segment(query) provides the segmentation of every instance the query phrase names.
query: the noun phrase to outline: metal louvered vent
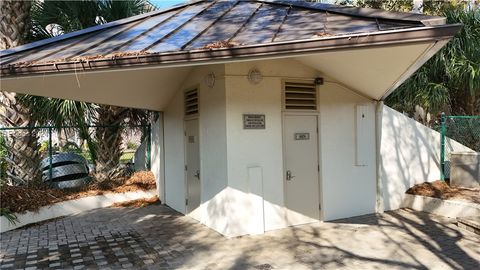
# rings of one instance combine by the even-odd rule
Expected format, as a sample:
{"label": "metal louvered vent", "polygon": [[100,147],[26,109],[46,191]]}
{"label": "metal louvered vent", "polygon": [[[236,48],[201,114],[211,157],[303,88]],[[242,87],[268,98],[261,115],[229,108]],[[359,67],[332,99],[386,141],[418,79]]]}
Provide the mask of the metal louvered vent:
{"label": "metal louvered vent", "polygon": [[317,96],[316,85],[312,82],[285,82],[284,97],[284,104],[286,110],[317,110]]}
{"label": "metal louvered vent", "polygon": [[199,110],[198,101],[198,91],[199,90],[196,89],[192,90],[185,92],[184,100],[185,112],[185,116],[189,116],[198,114]]}

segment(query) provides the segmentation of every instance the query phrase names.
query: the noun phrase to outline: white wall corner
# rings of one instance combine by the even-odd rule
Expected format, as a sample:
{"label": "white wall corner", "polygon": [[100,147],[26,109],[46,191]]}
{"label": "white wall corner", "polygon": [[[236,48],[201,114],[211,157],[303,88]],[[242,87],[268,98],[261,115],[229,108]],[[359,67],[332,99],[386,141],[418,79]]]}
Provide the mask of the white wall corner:
{"label": "white wall corner", "polygon": [[384,101],[376,101],[376,110],[375,114],[376,116],[375,123],[376,133],[375,131],[376,147],[376,204],[375,208],[376,213],[383,213],[385,209],[384,208],[383,194],[382,173],[381,167],[382,159],[381,151],[382,139],[382,119],[384,107]]}
{"label": "white wall corner", "polygon": [[164,167],[165,163],[164,148],[164,133],[163,116],[163,112],[159,112],[157,121],[152,121],[151,126],[151,166],[150,171],[154,174],[156,181],[157,193],[162,203],[165,203],[165,171]]}

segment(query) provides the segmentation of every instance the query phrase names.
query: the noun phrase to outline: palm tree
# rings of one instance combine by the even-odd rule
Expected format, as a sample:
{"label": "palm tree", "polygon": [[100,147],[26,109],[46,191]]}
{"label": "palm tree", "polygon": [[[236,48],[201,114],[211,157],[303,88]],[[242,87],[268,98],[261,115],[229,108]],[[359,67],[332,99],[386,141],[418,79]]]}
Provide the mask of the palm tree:
{"label": "palm tree", "polygon": [[0,31],[1,35],[0,40],[0,50],[6,49],[24,44],[27,40],[28,32],[30,28],[30,10],[32,3],[31,1],[22,1],[6,0],[2,0],[0,3]]}
{"label": "palm tree", "polygon": [[[9,151],[5,159],[8,163],[7,172],[8,180],[10,184],[32,184],[36,183],[40,180],[41,176],[39,169],[40,156],[38,151],[39,147],[36,131],[30,129],[11,131],[5,139],[6,146]],[[0,50],[6,49],[24,44],[27,40],[28,34],[30,27],[30,15],[31,1],[22,1],[2,0],[0,4]],[[0,103],[4,107],[0,112],[0,122],[5,127],[29,127],[35,124],[31,117],[31,110],[18,102],[16,94],[7,92],[0,91]]]}
{"label": "palm tree", "polygon": [[80,139],[86,141],[91,159],[94,163],[96,160],[96,146],[89,133],[89,124],[92,123],[95,116],[98,105],[91,103],[81,102],[77,101],[43,97],[28,95],[19,95],[18,100],[26,107],[31,108],[35,108],[35,112],[32,115],[32,117],[38,125],[48,125],[57,127],[56,130],[58,134],[73,131],[78,132]]}
{"label": "palm tree", "polygon": [[[33,7],[32,11],[33,37],[38,38],[43,38],[47,36],[52,36],[78,30],[100,24],[140,14],[152,10],[153,6],[147,0],[117,1],[110,0],[96,1],[52,1],[46,0],[42,2],[37,1]],[[146,119],[150,117],[150,113],[144,110],[132,109],[106,105],[98,105],[95,113],[95,117],[92,117],[94,124],[101,127],[96,129],[95,134],[95,144],[89,142],[91,154],[95,152],[96,162],[96,178],[100,181],[117,177],[120,171],[118,166],[122,151],[121,147],[123,127],[127,122],[132,125],[143,123]],[[88,136],[85,139],[91,138],[84,130],[79,132]],[[46,106],[46,108],[51,108],[51,106]]]}
{"label": "palm tree", "polygon": [[454,6],[445,9],[443,13],[449,23],[463,23],[464,26],[460,33],[397,90],[386,100],[387,104],[400,111],[412,113],[417,104],[437,118],[442,111],[452,114],[461,115],[480,115],[480,9],[466,11],[464,6]]}
{"label": "palm tree", "polygon": [[142,110],[119,107],[116,106],[100,105],[97,111],[96,121],[95,122],[97,126],[95,133],[95,140],[97,145],[96,180],[101,181],[108,179],[115,179],[119,177],[123,171],[120,165],[120,158],[123,152],[122,145],[121,147],[124,131],[124,126],[128,124],[131,125],[141,125],[147,123],[153,115],[153,114],[146,110]]}

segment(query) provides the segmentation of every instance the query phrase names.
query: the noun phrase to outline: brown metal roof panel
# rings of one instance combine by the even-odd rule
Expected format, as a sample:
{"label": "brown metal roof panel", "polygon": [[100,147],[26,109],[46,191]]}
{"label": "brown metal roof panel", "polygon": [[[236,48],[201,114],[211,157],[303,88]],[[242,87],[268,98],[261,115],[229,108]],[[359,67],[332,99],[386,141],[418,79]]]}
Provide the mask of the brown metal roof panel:
{"label": "brown metal roof panel", "polygon": [[202,48],[208,45],[218,42],[226,41],[230,39],[244,23],[255,11],[260,5],[260,3],[252,2],[239,2],[236,6],[232,8],[229,12],[213,25],[206,31],[199,36],[196,40],[186,47],[187,50],[199,48]]}
{"label": "brown metal roof panel", "polygon": [[119,26],[128,23],[154,16],[167,12],[176,10],[205,1],[206,0],[198,0],[196,1],[190,1],[187,3],[172,6],[168,8],[157,10],[151,12],[138,15],[122,19],[104,24],[91,27],[77,31],[42,40],[27,44],[5,50],[0,51],[0,57],[3,57],[7,55],[13,54],[47,45],[53,43],[72,38],[82,35]]}
{"label": "brown metal roof panel", "polygon": [[324,32],[324,28],[326,19],[326,15],[325,12],[314,12],[302,9],[296,8],[292,8],[287,17],[276,37],[274,41],[283,41],[297,39],[305,39],[312,38],[315,34]]}
{"label": "brown metal roof panel", "polygon": [[118,51],[121,49],[122,45],[135,41],[133,40],[140,37],[147,32],[152,30],[157,27],[161,27],[161,25],[167,22],[167,20],[171,18],[176,15],[177,11],[165,13],[146,19],[140,23],[130,28],[111,39],[96,46],[82,53],[81,56],[99,55],[103,55]]}
{"label": "brown metal roof panel", "polygon": [[423,25],[421,24],[413,24],[399,23],[388,21],[379,21],[378,24],[380,30],[382,31],[387,30],[402,29],[414,27],[419,27]]}
{"label": "brown metal roof panel", "polygon": [[[96,39],[102,35],[105,30],[100,30],[100,31],[89,33],[84,35],[69,39],[62,40],[55,43],[47,44],[47,45],[10,55],[11,60],[5,61],[9,63],[7,64],[22,62],[33,62],[44,58],[50,56],[59,52],[67,49],[85,41],[86,42],[91,39]],[[5,59],[5,56],[0,59]]]}
{"label": "brown metal roof panel", "polygon": [[289,8],[287,7],[277,7],[270,5],[264,5],[259,9],[249,23],[245,25],[245,26],[232,41],[242,44],[252,44],[267,43],[271,42],[277,32],[282,24],[287,13]]}
{"label": "brown metal roof panel", "polygon": [[354,18],[347,16],[332,14],[327,15],[326,31],[325,29],[326,34],[339,35],[353,33],[358,33],[375,32],[380,31],[376,20],[372,19]]}
{"label": "brown metal roof panel", "polygon": [[41,50],[34,54],[29,55],[28,50],[22,54],[27,54],[26,58],[19,60],[21,61],[30,62],[28,61],[37,62],[47,62],[62,59],[77,58],[82,52],[105,42],[109,39],[138,24],[140,21],[134,22],[107,29],[102,31],[92,33],[85,36],[80,36],[62,41],[60,42],[68,45],[64,46],[58,46],[58,43],[53,43],[46,48]]}
{"label": "brown metal roof panel", "polygon": [[212,4],[207,2],[190,6],[179,13],[165,23],[153,29],[146,34],[142,36],[126,46],[122,47],[122,51],[127,52],[147,50],[155,45],[160,42],[165,38],[170,35],[175,31],[182,27],[183,25],[203,11]]}
{"label": "brown metal roof panel", "polygon": [[299,7],[303,7],[303,8],[321,11],[327,11],[330,13],[335,13],[349,16],[371,18],[375,19],[393,20],[409,22],[419,22],[426,26],[445,25],[447,20],[444,17],[427,15],[414,13],[386,11],[380,9],[364,8],[329,4],[314,2],[310,2],[294,0],[257,0],[274,5],[279,5]]}
{"label": "brown metal roof panel", "polygon": [[227,2],[223,1],[216,3],[210,7],[201,14],[195,17],[189,22],[177,31],[164,40],[148,50],[150,52],[160,52],[175,51],[180,50],[190,42],[200,35],[215,23],[219,19],[228,12],[235,4],[234,2],[230,1]]}

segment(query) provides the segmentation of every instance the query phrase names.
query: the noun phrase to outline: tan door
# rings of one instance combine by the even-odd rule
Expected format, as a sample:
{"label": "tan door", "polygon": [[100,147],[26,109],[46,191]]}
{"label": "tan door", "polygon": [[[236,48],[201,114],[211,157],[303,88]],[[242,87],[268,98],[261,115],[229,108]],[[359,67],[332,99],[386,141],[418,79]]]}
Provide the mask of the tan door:
{"label": "tan door", "polygon": [[305,115],[288,115],[284,117],[284,138],[285,170],[284,174],[285,180],[285,187],[287,214],[287,218],[290,225],[302,224],[318,220],[320,216],[319,193],[319,173],[318,150],[318,125],[317,116]]}
{"label": "tan door", "polygon": [[186,165],[185,166],[186,171],[187,189],[186,208],[186,212],[189,213],[197,208],[200,204],[201,185],[200,174],[200,163],[199,140],[199,130],[198,119],[194,119],[190,120],[186,120],[185,123]]}

